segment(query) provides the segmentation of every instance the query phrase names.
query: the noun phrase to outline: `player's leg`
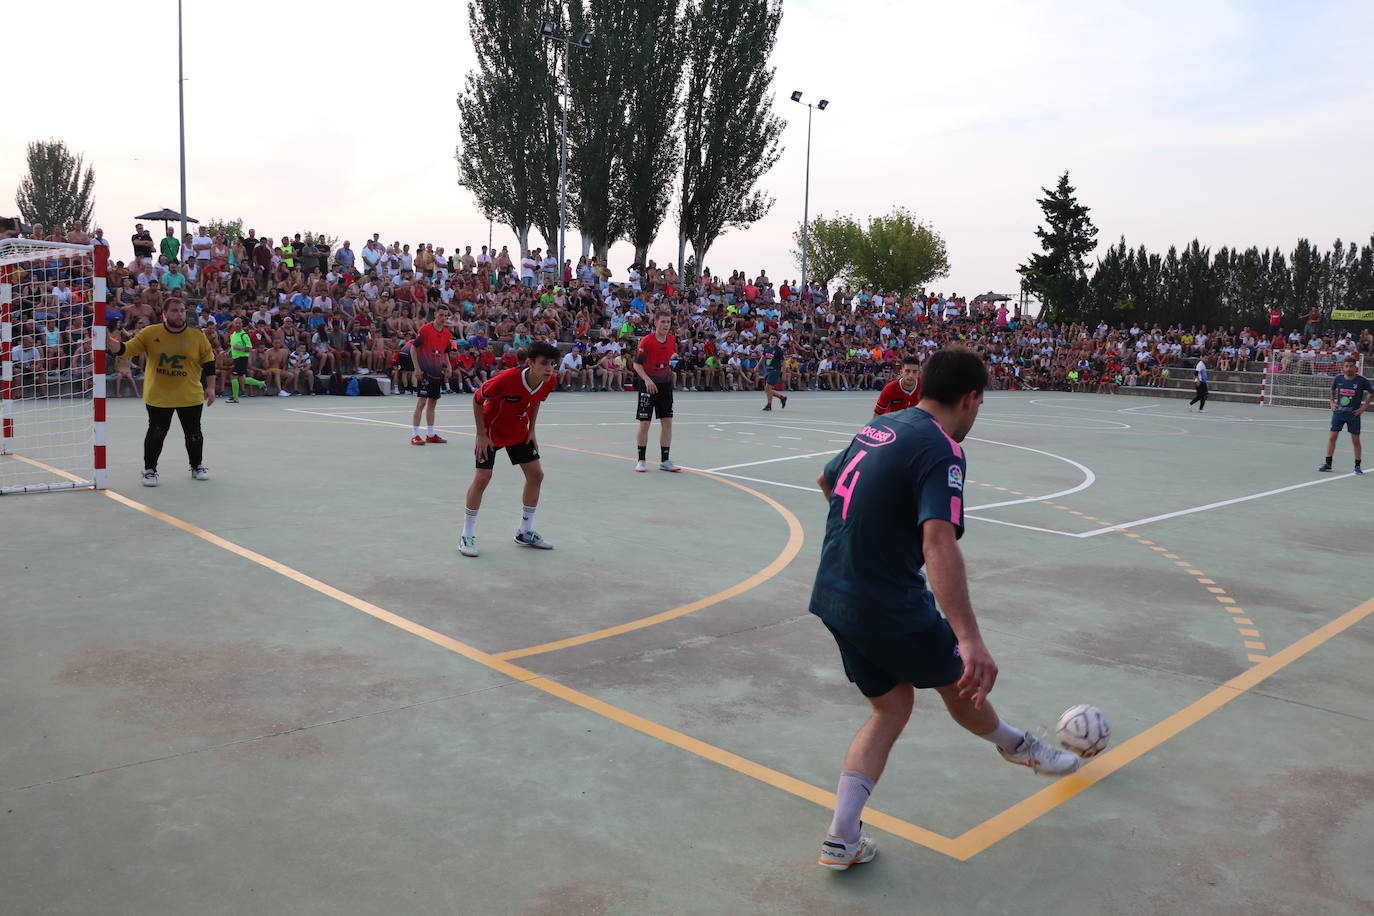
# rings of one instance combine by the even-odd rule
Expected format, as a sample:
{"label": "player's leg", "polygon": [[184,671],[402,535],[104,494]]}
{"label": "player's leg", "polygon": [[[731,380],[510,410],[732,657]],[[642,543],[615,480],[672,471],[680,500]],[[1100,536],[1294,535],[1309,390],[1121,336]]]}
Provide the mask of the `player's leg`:
{"label": "player's leg", "polygon": [[634,470],[643,473],[646,469],[646,453],[650,426],[653,415],[653,396],[646,391],[641,389],[638,393],[635,417],[639,422],[636,435],[637,461]]}
{"label": "player's leg", "polygon": [[478,557],[478,552],[475,540],[475,526],[484,493],[490,482],[494,465],[495,449],[489,447],[484,455],[477,456],[474,476],[465,496],[465,513],[463,533],[460,537],[459,551],[461,555],[468,557]]}
{"label": "player's leg", "polygon": [[[1362,454],[1361,437],[1358,424],[1350,431],[1350,436],[1353,448],[1354,458],[1354,472],[1357,474],[1363,474],[1361,463],[1362,461]],[[1359,418],[1354,418],[1354,423],[1359,424]]]}
{"label": "player's leg", "polygon": [[425,411],[427,428],[426,442],[434,444],[447,444],[447,440],[437,434],[435,427],[435,416],[437,404],[440,397],[440,388],[441,380],[436,378],[426,380],[429,396]]}
{"label": "player's leg", "polygon": [[144,444],[144,470],[143,481],[145,486],[158,486],[157,466],[164,441],[170,427],[172,416],[176,410],[172,408],[156,407],[152,405],[146,405],[149,421]]}
{"label": "player's leg", "polygon": [[1344,424],[1339,414],[1333,413],[1331,427],[1329,434],[1324,464],[1317,469],[1321,471],[1331,472],[1335,449],[1339,435],[1339,431],[1343,428]]}
{"label": "player's leg", "polygon": [[203,465],[203,451],[204,441],[201,423],[202,418],[203,404],[196,404],[191,406],[179,407],[175,410],[183,431],[188,460],[192,475],[197,480],[208,480],[208,471]]}
{"label": "player's leg", "polygon": [[515,536],[516,543],[539,549],[552,549],[553,545],[542,538],[538,532],[534,530],[534,520],[544,476],[539,455],[533,443],[528,442],[507,449],[511,461],[519,466],[525,477],[522,493],[522,511],[520,525]]}
{"label": "player's leg", "polygon": [[[821,849],[819,864],[837,871],[869,861],[877,854],[872,839],[863,835],[861,815],[885,767],[892,748],[907,724],[914,704],[914,687],[904,681],[875,696],[868,696],[871,707],[870,715],[853,739],[845,755],[842,772],[837,785],[834,814]],[[866,693],[872,688],[860,686]],[[846,670],[850,670],[846,655]]]}

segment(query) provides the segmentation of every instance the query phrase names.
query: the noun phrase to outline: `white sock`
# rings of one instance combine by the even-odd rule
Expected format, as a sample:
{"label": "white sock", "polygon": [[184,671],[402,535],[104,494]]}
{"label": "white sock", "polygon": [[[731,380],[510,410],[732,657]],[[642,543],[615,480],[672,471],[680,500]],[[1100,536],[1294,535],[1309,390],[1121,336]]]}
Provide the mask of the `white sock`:
{"label": "white sock", "polygon": [[537,507],[522,506],[521,521],[518,533],[526,533],[532,531],[534,519]]}
{"label": "white sock", "polygon": [[1025,732],[1007,724],[999,718],[996,728],[985,734],[980,734],[979,737],[996,745],[1003,750],[1010,752],[1016,750],[1021,744],[1025,736]]}
{"label": "white sock", "polygon": [[861,834],[861,814],[876,783],[865,775],[856,771],[843,771],[840,777],[836,793],[836,804],[832,821],[827,834],[840,838],[847,845],[852,845],[857,842]]}
{"label": "white sock", "polygon": [[420,428],[417,426],[412,426],[412,432],[413,436],[420,436]]}
{"label": "white sock", "polygon": [[435,428],[432,424],[427,427],[427,436],[433,437],[436,435]]}
{"label": "white sock", "polygon": [[476,522],[479,510],[469,508],[465,508],[465,515],[463,533],[463,537],[470,537],[474,536]]}

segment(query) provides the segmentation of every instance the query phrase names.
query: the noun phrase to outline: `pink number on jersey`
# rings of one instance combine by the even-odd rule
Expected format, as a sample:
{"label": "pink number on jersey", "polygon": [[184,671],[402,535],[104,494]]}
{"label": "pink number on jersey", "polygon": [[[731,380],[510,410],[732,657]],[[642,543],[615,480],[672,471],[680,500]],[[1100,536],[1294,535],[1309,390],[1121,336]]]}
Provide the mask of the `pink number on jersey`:
{"label": "pink number on jersey", "polygon": [[859,473],[856,468],[860,461],[868,454],[867,450],[860,450],[839,475],[834,486],[834,492],[842,497],[843,501],[842,512],[842,519],[847,519],[847,512],[851,497],[859,477]]}

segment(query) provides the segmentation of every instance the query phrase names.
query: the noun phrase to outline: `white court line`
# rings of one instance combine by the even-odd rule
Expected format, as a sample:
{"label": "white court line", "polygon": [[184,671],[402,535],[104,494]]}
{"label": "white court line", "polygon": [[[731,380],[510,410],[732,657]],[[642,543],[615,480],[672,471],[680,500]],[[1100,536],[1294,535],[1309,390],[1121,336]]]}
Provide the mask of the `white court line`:
{"label": "white court line", "polygon": [[970,519],[1039,532],[1070,537],[1081,537],[1081,535],[1054,529],[1045,528],[1017,523],[996,519],[969,515],[965,514],[965,520]]}
{"label": "white court line", "polygon": [[815,493],[821,492],[818,488],[792,484],[726,473],[713,472],[718,474],[718,476],[776,486],[800,490]]}
{"label": "white court line", "polygon": [[968,507],[966,511],[977,511],[1036,502],[1048,499],[1055,499],[1076,493],[1088,488],[1095,482],[1095,474],[1090,468],[1078,462],[1053,453],[1029,447],[975,437],[966,437],[971,441],[976,441],[1028,451],[1063,461],[1079,469],[1084,475],[1084,480],[1074,487],[1054,493],[1005,501],[977,506]]}
{"label": "white court line", "polygon": [[1118,524],[1109,527],[1072,535],[1079,538],[1092,537],[1111,532],[1196,513],[1265,497],[1355,476],[1352,472],[1323,478],[1289,486],[1167,513]]}
{"label": "white court line", "polygon": [[704,469],[708,472],[713,473],[721,471],[785,461],[837,454],[839,450],[831,450],[812,453],[786,456],[763,460]]}

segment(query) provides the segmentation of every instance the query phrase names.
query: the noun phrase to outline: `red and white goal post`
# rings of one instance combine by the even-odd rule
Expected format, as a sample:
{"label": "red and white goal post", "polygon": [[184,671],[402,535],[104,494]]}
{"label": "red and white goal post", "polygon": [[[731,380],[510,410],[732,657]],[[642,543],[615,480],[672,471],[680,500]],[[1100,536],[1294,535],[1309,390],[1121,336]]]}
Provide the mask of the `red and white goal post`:
{"label": "red and white goal post", "polygon": [[0,239],[0,496],[79,488],[106,487],[105,395],[106,391],[106,319],[108,246],[79,245],[24,239]]}
{"label": "red and white goal post", "polygon": [[1354,350],[1283,349],[1272,351],[1267,355],[1260,395],[1261,405],[1304,407],[1330,410],[1333,377],[1342,372],[1345,359],[1353,355],[1357,361],[1357,372],[1364,374],[1367,367],[1364,355]]}

